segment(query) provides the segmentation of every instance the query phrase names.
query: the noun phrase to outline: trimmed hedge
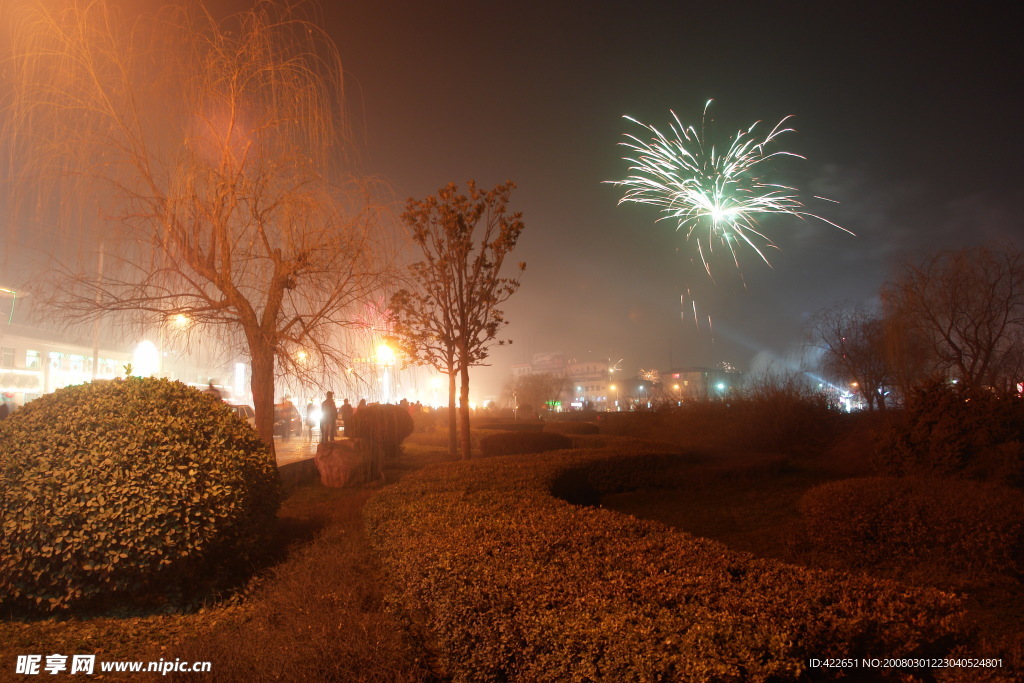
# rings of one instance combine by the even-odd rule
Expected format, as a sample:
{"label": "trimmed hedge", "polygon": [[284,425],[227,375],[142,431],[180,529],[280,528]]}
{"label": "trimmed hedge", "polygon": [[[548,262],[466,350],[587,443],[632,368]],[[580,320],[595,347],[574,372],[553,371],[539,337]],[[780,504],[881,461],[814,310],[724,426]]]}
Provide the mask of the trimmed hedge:
{"label": "trimmed hedge", "polygon": [[480,443],[481,452],[485,457],[520,454],[538,453],[547,451],[568,449],[572,448],[572,440],[567,436],[560,434],[544,432],[498,432],[481,438]]}
{"label": "trimmed hedge", "polygon": [[280,499],[280,484],[275,464],[253,430],[221,401],[175,381],[131,378],[69,387],[36,399],[0,424],[0,601],[6,607],[50,611],[128,604],[146,598],[185,595],[218,574],[244,566],[274,522]]}
{"label": "trimmed hedge", "polygon": [[597,423],[584,422],[554,421],[546,423],[543,428],[543,432],[571,435],[594,435],[599,433],[599,429]]}
{"label": "trimmed hedge", "polygon": [[541,421],[532,420],[508,421],[488,421],[482,420],[473,423],[472,428],[479,430],[489,430],[509,432],[540,432],[544,429],[545,423]]}
{"label": "trimmed hedge", "polygon": [[807,539],[818,550],[843,556],[847,561],[858,560],[865,565],[880,562],[935,562],[958,570],[1024,573],[1024,493],[1007,487],[958,479],[865,477],[825,483],[805,493],[799,503]]}
{"label": "trimmed hedge", "polygon": [[[508,457],[431,466],[374,495],[364,510],[367,527],[406,614],[438,654],[444,673],[456,680],[761,681],[795,679],[806,672],[808,658],[836,652],[850,658],[941,655],[956,643],[962,629],[959,599],[942,592],[833,572],[813,571],[732,551],[719,543],[597,507],[578,507],[552,495],[552,489],[585,503],[608,491],[657,482],[666,470],[684,471],[685,457],[638,452],[626,456],[609,450]],[[841,676],[843,671],[817,669],[814,676]]]}
{"label": "trimmed hedge", "polygon": [[372,442],[382,451],[385,458],[391,459],[398,456],[402,441],[414,432],[414,421],[407,409],[399,405],[374,403],[363,406],[354,413],[350,425],[346,425],[345,436],[349,438],[365,439]]}

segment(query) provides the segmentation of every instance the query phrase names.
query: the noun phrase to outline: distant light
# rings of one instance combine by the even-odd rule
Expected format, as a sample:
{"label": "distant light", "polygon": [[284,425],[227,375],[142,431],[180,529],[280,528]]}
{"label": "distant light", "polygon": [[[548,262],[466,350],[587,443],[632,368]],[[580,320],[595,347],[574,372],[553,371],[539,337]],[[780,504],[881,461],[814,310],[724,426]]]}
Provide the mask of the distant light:
{"label": "distant light", "polygon": [[242,362],[235,362],[234,385],[233,391],[236,402],[240,402],[245,394],[243,387],[245,386],[245,379],[247,372],[247,364]]}
{"label": "distant light", "polygon": [[160,356],[155,344],[147,340],[139,343],[133,352],[132,357],[132,363],[133,375],[141,377],[147,377],[156,375],[159,371],[160,367]]}
{"label": "distant light", "polygon": [[724,391],[726,388],[726,384],[721,382],[717,384],[717,389],[720,391]]}
{"label": "distant light", "polygon": [[378,363],[382,365],[391,365],[395,363],[396,358],[395,351],[385,344],[380,344],[376,350],[376,358]]}

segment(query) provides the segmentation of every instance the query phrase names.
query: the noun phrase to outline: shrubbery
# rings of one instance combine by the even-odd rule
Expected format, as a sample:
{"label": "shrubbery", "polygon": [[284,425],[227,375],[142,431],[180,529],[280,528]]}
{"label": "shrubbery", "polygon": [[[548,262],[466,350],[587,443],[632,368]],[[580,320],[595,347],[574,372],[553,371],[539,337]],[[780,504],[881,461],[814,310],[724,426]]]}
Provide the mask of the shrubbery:
{"label": "shrubbery", "polygon": [[512,432],[539,432],[543,430],[545,426],[544,422],[537,420],[504,421],[484,420],[480,420],[473,423],[472,429]]}
{"label": "shrubbery", "polygon": [[[379,492],[364,509],[367,526],[406,613],[438,653],[443,670],[455,680],[616,680],[756,681],[794,679],[806,672],[808,658],[838,652],[850,658],[940,655],[955,643],[961,631],[958,600],[941,592],[830,572],[812,571],[731,551],[718,543],[596,507],[577,507],[551,495],[552,488],[600,495],[605,487],[642,484],[645,471],[656,482],[667,469],[678,468],[679,456],[595,452],[533,455],[433,466]],[[839,670],[816,670],[815,675],[842,675]]]}
{"label": "shrubbery", "polygon": [[800,500],[799,507],[803,516],[806,536],[814,548],[840,557],[852,564],[897,563],[907,565],[934,563],[956,570],[1024,573],[1024,493],[999,485],[953,479],[920,478],[865,477],[830,482],[811,489]]}
{"label": "shrubbery", "polygon": [[562,423],[569,422],[588,422],[595,423],[606,413],[597,411],[591,408],[587,408],[579,410],[571,410],[552,414],[550,422],[558,422]]}
{"label": "shrubbery", "polygon": [[656,435],[661,440],[690,448],[709,450],[744,448],[798,455],[815,454],[828,447],[838,434],[841,416],[820,392],[812,391],[799,382],[789,379],[766,378],[756,382],[742,395],[731,395],[725,400],[687,401],[678,406],[673,403],[665,404],[653,411],[615,412],[600,415],[600,434],[646,438]]}
{"label": "shrubbery", "polygon": [[346,425],[346,436],[351,438],[366,439],[378,445],[387,459],[397,457],[402,441],[414,432],[413,419],[406,408],[399,405],[373,403],[364,406],[354,413],[350,426]]}
{"label": "shrubbery", "polygon": [[947,475],[961,473],[969,476],[1010,483],[1020,483],[1022,470],[1021,443],[1024,439],[1024,401],[1015,397],[1000,397],[988,391],[969,391],[956,384],[936,381],[916,389],[908,398],[905,410],[895,418],[878,443],[877,456],[878,466],[883,472],[896,475],[919,474]]}
{"label": "shrubbery", "polygon": [[358,409],[344,432],[348,438],[360,439],[360,448],[364,456],[366,466],[364,476],[366,480],[372,480],[382,476],[383,462],[395,459],[399,455],[402,441],[414,432],[414,421],[407,408],[400,405],[384,404],[368,404]]}
{"label": "shrubbery", "polygon": [[275,519],[280,497],[280,485],[275,465],[254,431],[223,403],[183,384],[164,380],[133,378],[68,387],[35,400],[0,424],[0,599],[6,607],[45,610],[98,607],[194,590],[211,575],[246,563]]}
{"label": "shrubbery", "polygon": [[565,435],[545,432],[519,432],[510,431],[493,433],[480,439],[480,450],[485,457],[520,454],[538,453],[547,451],[568,449],[572,447],[572,440]]}
{"label": "shrubbery", "polygon": [[599,433],[599,429],[596,423],[587,422],[565,421],[556,421],[552,422],[548,422],[543,426],[543,431],[553,433],[571,435],[593,435]]}

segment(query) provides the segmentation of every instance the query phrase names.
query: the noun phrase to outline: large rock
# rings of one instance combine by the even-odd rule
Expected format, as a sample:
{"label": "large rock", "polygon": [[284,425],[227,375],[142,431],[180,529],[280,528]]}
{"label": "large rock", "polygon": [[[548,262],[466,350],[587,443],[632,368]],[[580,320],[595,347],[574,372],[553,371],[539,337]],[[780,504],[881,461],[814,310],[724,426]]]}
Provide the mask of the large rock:
{"label": "large rock", "polygon": [[318,445],[315,457],[315,462],[323,484],[330,487],[342,487],[348,484],[357,482],[361,479],[363,459],[357,447],[355,439],[343,439],[338,441],[328,442],[322,442]]}

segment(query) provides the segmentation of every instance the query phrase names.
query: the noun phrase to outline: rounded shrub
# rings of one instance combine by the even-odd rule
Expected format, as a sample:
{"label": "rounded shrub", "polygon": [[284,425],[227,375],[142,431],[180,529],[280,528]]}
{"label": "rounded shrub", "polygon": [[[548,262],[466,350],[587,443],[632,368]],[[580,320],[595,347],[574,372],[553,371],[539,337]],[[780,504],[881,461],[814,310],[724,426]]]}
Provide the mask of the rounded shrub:
{"label": "rounded shrub", "polygon": [[69,387],[32,401],[0,426],[0,603],[10,607],[47,611],[103,608],[149,600],[181,598],[246,565],[274,521],[280,500],[280,485],[275,465],[254,431],[220,400],[180,383],[150,378],[131,378]]}
{"label": "rounded shrub", "polygon": [[862,477],[825,483],[806,492],[799,502],[807,540],[818,550],[864,564],[895,562],[905,563],[928,562],[959,570],[974,571],[983,570],[1014,574],[1024,571],[1024,492],[994,484],[953,479],[928,478]]}
{"label": "rounded shrub", "polygon": [[351,428],[346,425],[346,435],[352,438],[365,439],[371,442],[382,451],[385,458],[397,457],[402,442],[413,433],[414,427],[413,419],[408,410],[399,405],[383,404],[368,404],[357,411],[353,416]]}
{"label": "rounded shrub", "polygon": [[572,448],[572,440],[566,435],[547,432],[499,432],[482,438],[480,442],[481,451],[485,457],[508,455],[538,453]]}
{"label": "rounded shrub", "polygon": [[346,436],[359,440],[359,446],[363,461],[363,471],[360,477],[365,481],[372,481],[383,476],[383,463],[399,456],[401,444],[414,430],[414,421],[407,409],[399,405],[383,404],[369,404],[357,410],[351,421],[351,426],[346,425]]}

